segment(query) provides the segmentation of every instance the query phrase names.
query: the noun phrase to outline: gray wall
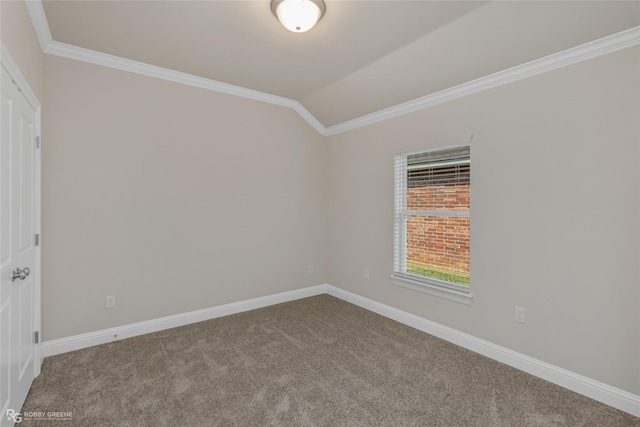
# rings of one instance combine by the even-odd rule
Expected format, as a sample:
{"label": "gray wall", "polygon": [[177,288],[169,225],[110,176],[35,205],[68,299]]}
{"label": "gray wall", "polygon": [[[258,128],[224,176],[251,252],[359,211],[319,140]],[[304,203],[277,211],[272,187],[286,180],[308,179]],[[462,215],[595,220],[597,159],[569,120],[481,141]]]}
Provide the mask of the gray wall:
{"label": "gray wall", "polygon": [[[326,279],[326,142],[293,110],[102,67],[46,55],[46,113],[44,117],[43,202],[46,214],[43,219],[43,338],[49,340],[324,283]],[[116,295],[117,308],[105,311],[105,295]],[[308,275],[307,265],[314,264],[316,275]]]}
{"label": "gray wall", "polygon": [[[640,393],[640,300],[638,280],[639,248],[639,185],[640,49],[632,48],[329,138],[329,283],[342,288],[636,394]],[[471,285],[475,299],[468,306],[392,285],[389,278],[392,271],[393,193],[393,154],[410,149],[431,148],[449,139],[472,135],[471,244]],[[514,322],[514,306],[526,308],[526,324]],[[371,280],[363,280],[363,268],[371,269]]]}

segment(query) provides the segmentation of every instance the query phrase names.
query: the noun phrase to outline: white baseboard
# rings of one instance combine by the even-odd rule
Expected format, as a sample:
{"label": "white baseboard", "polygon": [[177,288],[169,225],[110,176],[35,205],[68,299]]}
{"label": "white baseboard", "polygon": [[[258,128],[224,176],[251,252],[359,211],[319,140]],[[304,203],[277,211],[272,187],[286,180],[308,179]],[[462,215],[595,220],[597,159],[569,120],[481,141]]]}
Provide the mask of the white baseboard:
{"label": "white baseboard", "polygon": [[633,394],[525,355],[414,315],[330,285],[326,285],[327,293],[333,296],[442,339],[545,380],[633,415],[640,417],[640,396]]}
{"label": "white baseboard", "polygon": [[640,396],[625,391],[558,367],[467,334],[330,285],[324,284],[301,289],[180,314],[45,342],[43,344],[43,353],[46,357],[110,342],[207,320],[325,293],[404,324],[505,364],[633,415],[640,417]]}
{"label": "white baseboard", "polygon": [[44,342],[43,347],[43,355],[46,357],[133,337],[221,317],[277,304],[326,293],[326,285],[318,285],[310,287],[242,301],[160,318],[73,336]]}

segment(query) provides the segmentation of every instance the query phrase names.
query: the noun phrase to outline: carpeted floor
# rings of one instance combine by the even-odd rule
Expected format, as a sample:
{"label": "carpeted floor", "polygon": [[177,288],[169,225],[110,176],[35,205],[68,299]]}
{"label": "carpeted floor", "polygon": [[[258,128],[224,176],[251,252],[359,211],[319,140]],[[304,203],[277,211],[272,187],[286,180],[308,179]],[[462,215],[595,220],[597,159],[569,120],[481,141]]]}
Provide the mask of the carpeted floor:
{"label": "carpeted floor", "polygon": [[640,426],[639,419],[537,378],[327,295],[322,295],[47,358],[21,412],[73,412],[64,419],[39,421],[26,417],[19,427],[34,425],[77,426],[480,426]]}

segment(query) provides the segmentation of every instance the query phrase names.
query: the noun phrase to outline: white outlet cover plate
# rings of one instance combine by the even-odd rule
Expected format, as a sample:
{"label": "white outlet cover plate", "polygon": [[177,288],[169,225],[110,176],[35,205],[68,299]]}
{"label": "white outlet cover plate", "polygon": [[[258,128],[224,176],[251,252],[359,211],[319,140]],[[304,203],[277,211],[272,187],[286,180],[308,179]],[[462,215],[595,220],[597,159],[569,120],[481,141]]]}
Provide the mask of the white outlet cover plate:
{"label": "white outlet cover plate", "polygon": [[111,295],[109,296],[107,296],[105,300],[105,306],[107,309],[114,308],[115,306],[115,296]]}

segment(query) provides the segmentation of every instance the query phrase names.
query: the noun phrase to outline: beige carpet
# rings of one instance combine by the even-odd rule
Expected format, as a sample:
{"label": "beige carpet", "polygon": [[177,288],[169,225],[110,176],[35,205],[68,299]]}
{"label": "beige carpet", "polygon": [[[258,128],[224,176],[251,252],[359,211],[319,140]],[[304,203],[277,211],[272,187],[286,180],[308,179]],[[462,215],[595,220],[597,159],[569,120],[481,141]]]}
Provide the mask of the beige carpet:
{"label": "beige carpet", "polygon": [[484,357],[329,296],[323,295],[47,358],[23,408],[23,412],[73,412],[70,420],[26,420],[18,425],[75,426],[470,426],[640,426],[639,419]]}

